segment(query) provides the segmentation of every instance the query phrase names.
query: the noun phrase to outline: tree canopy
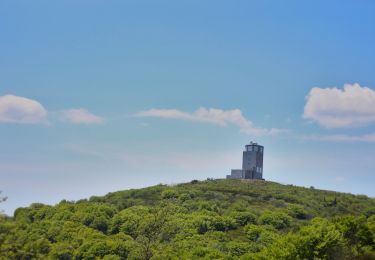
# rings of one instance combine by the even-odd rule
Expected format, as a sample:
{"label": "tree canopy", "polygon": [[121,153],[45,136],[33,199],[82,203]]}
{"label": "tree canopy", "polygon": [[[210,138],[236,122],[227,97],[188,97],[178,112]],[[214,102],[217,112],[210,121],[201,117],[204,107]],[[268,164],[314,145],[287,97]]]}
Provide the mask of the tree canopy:
{"label": "tree canopy", "polygon": [[171,186],[161,185],[140,189],[114,192],[102,197],[93,197],[75,202],[63,201],[54,206],[35,203],[25,208],[18,208],[12,217],[2,216],[0,220],[0,259],[246,259],[375,259],[375,199],[362,195],[356,195],[285,185],[263,181],[211,180],[197,181]]}

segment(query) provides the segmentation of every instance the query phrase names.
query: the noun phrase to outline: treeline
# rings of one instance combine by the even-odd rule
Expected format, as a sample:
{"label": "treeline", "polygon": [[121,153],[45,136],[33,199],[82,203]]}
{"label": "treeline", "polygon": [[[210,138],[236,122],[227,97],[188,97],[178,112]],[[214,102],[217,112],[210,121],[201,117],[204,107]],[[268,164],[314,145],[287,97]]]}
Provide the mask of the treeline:
{"label": "treeline", "polygon": [[159,185],[148,188],[111,193],[103,197],[96,197],[75,202],[63,201],[54,206],[33,203],[30,207],[17,209],[13,217],[1,216],[0,221],[0,259],[375,259],[375,199],[348,194],[310,189],[261,181],[217,180],[207,180],[188,183],[174,186]]}

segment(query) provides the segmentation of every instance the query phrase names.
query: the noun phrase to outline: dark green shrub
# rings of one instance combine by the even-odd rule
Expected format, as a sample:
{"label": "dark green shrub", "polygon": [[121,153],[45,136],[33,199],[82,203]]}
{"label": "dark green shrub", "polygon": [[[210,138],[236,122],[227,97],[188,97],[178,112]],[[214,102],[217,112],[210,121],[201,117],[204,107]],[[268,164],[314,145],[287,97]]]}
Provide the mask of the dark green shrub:
{"label": "dark green shrub", "polygon": [[244,212],[235,212],[231,213],[230,217],[234,219],[239,226],[244,226],[247,224],[256,223],[256,215],[251,212],[247,211],[242,211]]}
{"label": "dark green shrub", "polygon": [[286,213],[279,211],[265,211],[259,218],[259,223],[263,225],[270,225],[276,228],[277,229],[282,229],[290,226],[291,220],[291,219]]}
{"label": "dark green shrub", "polygon": [[165,190],[161,193],[161,197],[164,199],[173,199],[178,198],[178,192],[174,190],[170,189],[169,190]]}
{"label": "dark green shrub", "polygon": [[306,210],[302,206],[294,204],[289,204],[291,205],[288,205],[287,209],[289,213],[292,217],[294,217],[298,219],[304,219],[308,218],[308,214]]}

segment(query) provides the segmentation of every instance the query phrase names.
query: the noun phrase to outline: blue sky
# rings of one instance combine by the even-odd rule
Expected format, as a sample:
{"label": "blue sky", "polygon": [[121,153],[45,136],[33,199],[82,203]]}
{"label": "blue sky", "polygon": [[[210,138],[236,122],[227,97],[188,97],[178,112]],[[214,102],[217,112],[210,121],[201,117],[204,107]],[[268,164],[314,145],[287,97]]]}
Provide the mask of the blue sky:
{"label": "blue sky", "polygon": [[0,206],[10,215],[15,208],[35,202],[56,203],[62,199],[74,200],[118,190],[146,186],[159,183],[174,183],[210,177],[221,178],[240,165],[243,146],[252,140],[265,145],[264,178],[274,181],[374,196],[375,142],[375,15],[375,3],[371,1],[90,1],[12,1],[0,2],[0,190],[10,198]]}

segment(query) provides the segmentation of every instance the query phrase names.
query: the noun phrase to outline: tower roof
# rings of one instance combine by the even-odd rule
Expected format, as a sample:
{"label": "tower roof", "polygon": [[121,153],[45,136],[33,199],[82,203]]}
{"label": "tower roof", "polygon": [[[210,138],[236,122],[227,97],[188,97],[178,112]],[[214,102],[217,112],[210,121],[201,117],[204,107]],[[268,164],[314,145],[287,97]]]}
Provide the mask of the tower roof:
{"label": "tower roof", "polygon": [[253,142],[251,141],[249,144],[245,145],[246,147],[249,146],[259,146],[263,147],[264,146],[257,144],[259,143]]}

